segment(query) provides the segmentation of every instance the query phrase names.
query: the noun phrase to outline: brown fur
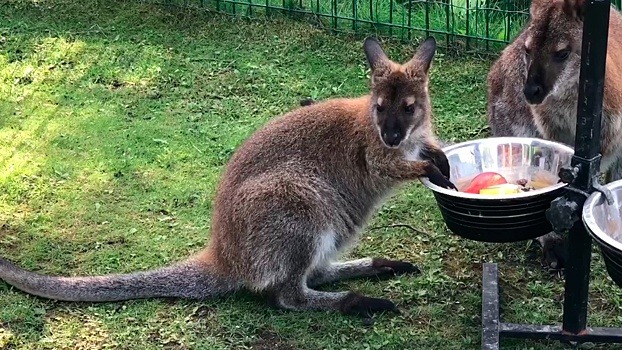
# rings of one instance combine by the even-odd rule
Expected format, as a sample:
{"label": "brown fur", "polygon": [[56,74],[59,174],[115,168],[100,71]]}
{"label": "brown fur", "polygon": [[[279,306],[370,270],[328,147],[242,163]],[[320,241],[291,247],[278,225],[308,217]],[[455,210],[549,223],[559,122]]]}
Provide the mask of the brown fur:
{"label": "brown fur", "polygon": [[437,46],[432,38],[424,42],[412,60],[403,65],[390,61],[374,39],[366,39],[364,47],[373,75],[371,94],[357,98],[328,100],[297,109],[271,121],[244,142],[228,162],[217,191],[212,221],[211,238],[207,248],[189,260],[164,268],[132,274],[89,277],[57,277],[40,275],[22,269],[0,258],[0,278],[26,292],[49,298],[78,301],[108,301],[155,297],[204,298],[246,288],[256,292],[267,293],[278,307],[294,310],[331,310],[368,316],[375,311],[396,311],[392,301],[367,297],[351,292],[323,292],[311,289],[318,285],[342,279],[419,271],[412,263],[368,258],[344,262],[334,262],[338,255],[355,242],[359,233],[378,205],[403,183],[425,175],[440,186],[451,187],[448,161],[437,145],[431,126],[431,110],[428,92],[428,70]]}

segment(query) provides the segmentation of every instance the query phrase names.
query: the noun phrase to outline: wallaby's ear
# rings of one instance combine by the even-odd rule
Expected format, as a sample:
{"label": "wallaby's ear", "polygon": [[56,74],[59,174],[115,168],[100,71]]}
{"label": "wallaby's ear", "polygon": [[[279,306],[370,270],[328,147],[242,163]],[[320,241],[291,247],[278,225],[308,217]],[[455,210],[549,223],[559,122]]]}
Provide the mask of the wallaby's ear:
{"label": "wallaby's ear", "polygon": [[374,71],[378,68],[386,65],[388,58],[382,49],[379,42],[375,38],[367,37],[364,42],[364,51],[366,55],[370,68]]}
{"label": "wallaby's ear", "polygon": [[563,7],[563,9],[565,13],[573,18],[583,21],[584,9],[585,0],[564,0]]}
{"label": "wallaby's ear", "polygon": [[417,61],[421,66],[425,72],[427,74],[431,66],[432,61],[435,55],[437,45],[436,44],[436,40],[432,37],[428,37],[424,42],[420,44],[414,56],[412,61]]}

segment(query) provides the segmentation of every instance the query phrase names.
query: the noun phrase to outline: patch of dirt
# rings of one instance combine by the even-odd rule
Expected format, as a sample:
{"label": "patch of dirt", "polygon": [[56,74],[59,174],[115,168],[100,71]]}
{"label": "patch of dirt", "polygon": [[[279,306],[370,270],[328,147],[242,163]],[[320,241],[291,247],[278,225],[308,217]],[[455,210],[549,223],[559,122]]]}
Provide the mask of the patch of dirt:
{"label": "patch of dirt", "polygon": [[205,305],[202,305],[195,308],[190,316],[190,319],[195,322],[202,321],[208,318],[213,317],[215,313],[213,308],[209,307]]}
{"label": "patch of dirt", "polygon": [[0,242],[2,246],[7,252],[18,248],[17,242],[19,241],[18,237],[20,232],[19,228],[12,225],[8,222],[0,222]]}
{"label": "patch of dirt", "polygon": [[278,334],[271,330],[264,329],[257,334],[258,338],[250,343],[250,349],[257,350],[295,350],[300,349],[282,339]]}

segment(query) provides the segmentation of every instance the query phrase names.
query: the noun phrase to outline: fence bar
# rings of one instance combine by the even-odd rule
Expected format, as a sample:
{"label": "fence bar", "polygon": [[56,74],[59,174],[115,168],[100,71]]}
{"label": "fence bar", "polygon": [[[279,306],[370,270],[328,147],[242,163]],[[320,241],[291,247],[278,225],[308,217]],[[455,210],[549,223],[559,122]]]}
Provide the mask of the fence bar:
{"label": "fence bar", "polygon": [[429,1],[425,1],[425,36],[428,37],[430,32],[430,16],[429,5]]}
{"label": "fence bar", "polygon": [[408,8],[408,14],[407,27],[408,25],[407,37],[408,41],[412,40],[412,12],[413,2],[414,1],[410,0]]}
{"label": "fence bar", "polygon": [[393,36],[393,22],[394,4],[394,0],[388,0],[389,2],[390,9],[389,12],[389,24],[390,22],[391,26],[389,26],[389,35],[392,36]]}
{"label": "fence bar", "polygon": [[[485,32],[485,37],[488,38],[490,37],[490,27],[489,29],[490,21],[490,0],[486,0],[485,5]],[[486,50],[487,52],[490,48],[489,44],[490,44],[488,40],[485,40],[486,46]]]}
{"label": "fence bar", "polygon": [[470,48],[470,20],[469,22],[470,16],[470,1],[468,0],[466,0],[466,10],[465,8],[466,14],[466,49],[469,50]]}

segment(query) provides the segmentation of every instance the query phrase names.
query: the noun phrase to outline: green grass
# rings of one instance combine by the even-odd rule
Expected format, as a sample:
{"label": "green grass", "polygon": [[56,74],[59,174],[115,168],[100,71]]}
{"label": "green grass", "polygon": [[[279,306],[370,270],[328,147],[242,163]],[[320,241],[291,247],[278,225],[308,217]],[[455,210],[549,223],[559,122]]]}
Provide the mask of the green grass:
{"label": "green grass", "polygon": [[[8,0],[0,4],[0,236],[0,254],[36,272],[71,275],[127,272],[161,266],[200,250],[208,238],[214,191],[223,166],[237,146],[265,121],[296,106],[301,97],[355,96],[367,92],[367,72],[360,39],[331,35],[301,22],[233,19],[201,11],[196,12],[115,1]],[[462,240],[447,231],[431,194],[414,182],[391,199],[374,218],[371,227],[405,223],[428,233],[424,234],[397,227],[365,231],[351,257],[377,256],[414,261],[424,270],[421,276],[405,276],[389,281],[353,281],[325,287],[338,290],[350,289],[396,301],[403,312],[401,316],[379,315],[374,327],[364,327],[358,319],[324,312],[294,313],[267,308],[263,299],[246,293],[203,302],[154,300],[99,304],[55,302],[32,297],[0,282],[0,349],[479,349],[481,262],[496,262],[500,264],[504,320],[510,322],[551,323],[560,322],[563,283],[540,268],[535,249],[524,244],[486,244]],[[438,54],[433,68],[431,86],[437,131],[442,138],[457,141],[485,135],[485,77],[491,61]],[[600,255],[594,254],[589,323],[593,326],[619,326],[622,321],[622,291],[607,278]],[[504,349],[564,349],[559,343],[506,340]],[[405,61],[414,51],[414,47],[392,42],[386,44],[392,58]],[[621,349],[614,346],[592,346],[601,349]]]}

